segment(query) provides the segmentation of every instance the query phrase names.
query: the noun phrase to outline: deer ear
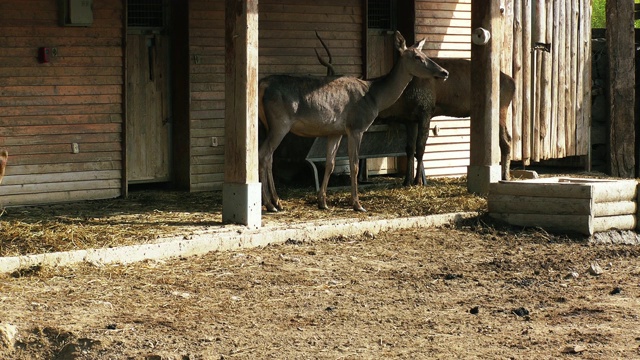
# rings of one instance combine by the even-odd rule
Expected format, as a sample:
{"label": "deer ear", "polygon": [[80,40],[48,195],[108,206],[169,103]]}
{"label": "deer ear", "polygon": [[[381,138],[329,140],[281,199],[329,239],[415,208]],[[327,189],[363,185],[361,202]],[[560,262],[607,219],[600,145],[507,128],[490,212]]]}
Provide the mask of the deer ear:
{"label": "deer ear", "polygon": [[414,45],[414,49],[415,48],[418,50],[422,51],[424,45],[426,41],[426,37],[425,39],[423,39]]}
{"label": "deer ear", "polygon": [[402,51],[403,51],[407,49],[406,44],[406,42],[404,38],[399,31],[396,31],[395,34],[395,45],[397,50]]}

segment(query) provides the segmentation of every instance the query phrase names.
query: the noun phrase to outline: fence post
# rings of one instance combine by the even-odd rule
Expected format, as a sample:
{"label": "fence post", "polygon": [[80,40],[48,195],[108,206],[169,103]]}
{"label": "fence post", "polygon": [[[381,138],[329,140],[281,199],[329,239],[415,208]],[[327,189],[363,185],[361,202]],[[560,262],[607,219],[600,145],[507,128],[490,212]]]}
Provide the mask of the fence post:
{"label": "fence post", "polygon": [[[498,143],[499,121],[500,51],[502,39],[501,21],[502,21],[501,9],[498,1],[490,0],[472,0],[471,26],[472,30],[471,63],[471,95],[471,113],[470,165],[467,172],[467,187],[470,192],[480,194],[488,193],[489,183],[500,181],[501,175],[499,161],[500,157]],[[483,41],[488,31],[489,37],[487,42]]]}
{"label": "fence post", "polygon": [[258,0],[226,0],[225,7],[225,74],[226,78],[225,113],[225,159],[223,193],[223,209],[222,214],[223,222],[238,223],[254,228],[261,227],[261,187],[258,174],[258,42]]}
{"label": "fence post", "polygon": [[632,178],[636,176],[635,155],[635,121],[634,117],[635,91],[635,77],[629,74],[635,74],[634,20],[634,2],[626,0],[607,0],[606,7],[607,29],[606,33],[609,61],[610,129],[609,133],[610,151],[610,175],[619,177]]}

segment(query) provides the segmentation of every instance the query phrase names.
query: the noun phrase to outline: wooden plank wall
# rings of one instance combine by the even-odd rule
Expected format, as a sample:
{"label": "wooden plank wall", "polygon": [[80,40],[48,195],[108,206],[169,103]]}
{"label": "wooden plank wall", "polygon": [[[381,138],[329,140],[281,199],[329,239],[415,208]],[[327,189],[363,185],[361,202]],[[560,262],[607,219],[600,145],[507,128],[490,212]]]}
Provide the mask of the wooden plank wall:
{"label": "wooden plank wall", "polygon": [[363,72],[362,65],[363,44],[362,40],[363,24],[363,0],[326,0],[322,1],[280,0],[261,0],[259,5],[260,13],[260,77],[278,73],[326,75],[326,69],[318,63],[314,49],[318,49],[321,55],[326,55],[315,35],[316,30],[328,45],[333,56],[333,63],[339,74],[361,76]]}
{"label": "wooden plank wall", "polygon": [[[260,63],[259,70],[260,78],[275,73],[324,75],[327,71],[317,60],[314,49],[323,50],[315,35],[315,29],[319,32],[331,50],[336,68],[341,74],[362,75],[362,0],[328,0],[320,2],[293,0],[261,0],[259,4],[259,25],[260,29],[259,48]],[[224,137],[224,0],[193,0],[190,4],[190,31],[191,115],[191,189],[196,191],[221,189],[223,181]],[[212,146],[212,136],[217,139],[217,146]]]}
{"label": "wooden plank wall", "polygon": [[[471,18],[471,0],[415,0],[416,23],[415,27],[416,41],[426,37],[425,53],[431,57],[454,58],[470,58],[471,40],[470,34]],[[426,175],[434,177],[451,176],[462,176],[466,175],[469,163],[470,145],[470,137],[469,118],[461,118],[435,117],[431,123],[431,128],[438,128],[438,136],[432,130],[425,149],[424,164]]]}
{"label": "wooden plank wall", "polygon": [[[59,202],[116,197],[121,194],[122,142],[123,28],[123,5],[121,1],[94,1],[94,21],[91,27],[62,27],[58,25],[58,2],[54,0],[3,0],[0,4],[0,147],[6,147],[10,153],[10,161],[5,179],[0,189],[0,206]],[[57,55],[51,57],[50,63],[40,64],[37,59],[38,47],[57,48]],[[72,153],[72,143],[78,143],[79,153]]]}
{"label": "wooden plank wall", "polygon": [[415,32],[416,41],[426,37],[427,42],[424,48],[428,57],[470,58],[471,42],[471,32],[470,28],[471,10],[471,0],[415,0],[416,11]]}
{"label": "wooden plank wall", "polygon": [[[191,190],[196,191],[221,189],[223,180],[224,162],[224,116],[225,98],[224,18],[225,0],[192,0],[189,4],[189,23],[190,81],[190,93],[191,97],[190,110],[191,172]],[[216,139],[216,146],[212,146],[212,138]]]}

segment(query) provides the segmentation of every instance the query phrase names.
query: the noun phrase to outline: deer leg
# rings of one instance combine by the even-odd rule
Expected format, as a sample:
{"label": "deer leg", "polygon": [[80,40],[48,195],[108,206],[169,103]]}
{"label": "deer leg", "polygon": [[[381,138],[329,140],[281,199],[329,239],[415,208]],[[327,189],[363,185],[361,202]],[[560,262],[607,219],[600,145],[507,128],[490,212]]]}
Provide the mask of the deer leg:
{"label": "deer leg", "polygon": [[8,153],[5,149],[1,149],[3,150],[0,150],[0,184],[5,174],[5,170],[8,158]]}
{"label": "deer leg", "polygon": [[415,153],[418,131],[418,123],[411,121],[405,122],[407,134],[406,149],[405,147],[406,153],[407,164],[405,172],[405,178],[403,182],[403,186],[410,186],[414,178],[414,166],[413,161]]}
{"label": "deer leg", "polygon": [[363,132],[348,132],[348,147],[350,170],[351,185],[352,201],[352,206],[355,211],[364,212],[366,211],[361,205],[359,201],[358,194],[358,189],[357,187],[358,183],[357,179],[358,175],[359,149],[362,140]]}
{"label": "deer leg", "polygon": [[499,140],[499,142],[501,153],[501,164],[502,180],[510,180],[511,143],[511,136],[507,128],[506,123],[507,111],[507,107],[500,108]]}
{"label": "deer leg", "polygon": [[262,184],[262,200],[268,212],[276,212],[282,209],[274,184],[272,171],[273,153],[288,131],[288,129],[271,129],[268,134],[265,140],[259,149],[259,177]]}
{"label": "deer leg", "polygon": [[271,202],[277,211],[282,211],[283,207],[277,194],[275,185],[273,177],[273,163],[272,158],[268,165],[267,173],[268,179],[267,178]]}
{"label": "deer leg", "polygon": [[336,135],[332,136],[327,136],[327,151],[325,169],[322,183],[318,193],[318,208],[320,209],[327,210],[328,208],[326,201],[326,192],[328,185],[329,178],[333,171],[335,167],[335,160],[342,136],[340,135]]}
{"label": "deer leg", "polygon": [[417,136],[416,140],[415,149],[416,149],[415,156],[417,164],[417,167],[414,181],[414,185],[426,185],[426,179],[424,171],[423,157],[424,155],[425,149],[429,134],[429,129],[431,118],[431,114],[427,113],[422,116],[418,122]]}

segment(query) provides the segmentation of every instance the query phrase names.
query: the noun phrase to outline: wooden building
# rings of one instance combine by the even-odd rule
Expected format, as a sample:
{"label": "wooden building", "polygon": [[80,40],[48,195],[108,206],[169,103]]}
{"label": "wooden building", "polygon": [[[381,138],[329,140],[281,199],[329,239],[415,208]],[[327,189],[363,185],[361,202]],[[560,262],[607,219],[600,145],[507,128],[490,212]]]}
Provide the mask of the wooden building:
{"label": "wooden building", "polygon": [[[150,0],[3,0],[0,4],[0,146],[10,151],[11,159],[0,193],[0,203],[4,206],[109,198],[125,195],[132,184],[166,182],[188,191],[221,190],[224,176],[225,112],[225,0]],[[314,34],[317,29],[332,50],[334,64],[342,74],[371,77],[383,74],[393,63],[391,30],[398,29],[410,40],[427,37],[426,53],[431,56],[468,58],[470,54],[470,0],[329,0],[318,2],[303,0],[259,0],[259,76],[280,73],[323,75],[326,69],[319,65],[314,52],[320,45]],[[438,119],[431,125],[440,127],[439,135],[430,137],[426,166],[431,175],[460,175],[468,164],[468,120]],[[509,6],[506,17],[521,16],[528,11]],[[523,158],[522,146],[515,146],[514,159]],[[517,131],[513,141],[522,142],[523,134]],[[512,21],[510,27],[519,30],[523,24]],[[518,63],[515,58],[507,58],[505,66]],[[586,43],[586,38],[578,38],[575,48]],[[571,155],[566,151],[553,153],[547,156]],[[518,55],[524,60],[527,49],[522,48]],[[525,99],[531,93],[521,92],[518,98]],[[521,129],[514,120],[513,130]],[[576,5],[589,2],[575,0]],[[583,104],[578,97],[575,106]]]}

